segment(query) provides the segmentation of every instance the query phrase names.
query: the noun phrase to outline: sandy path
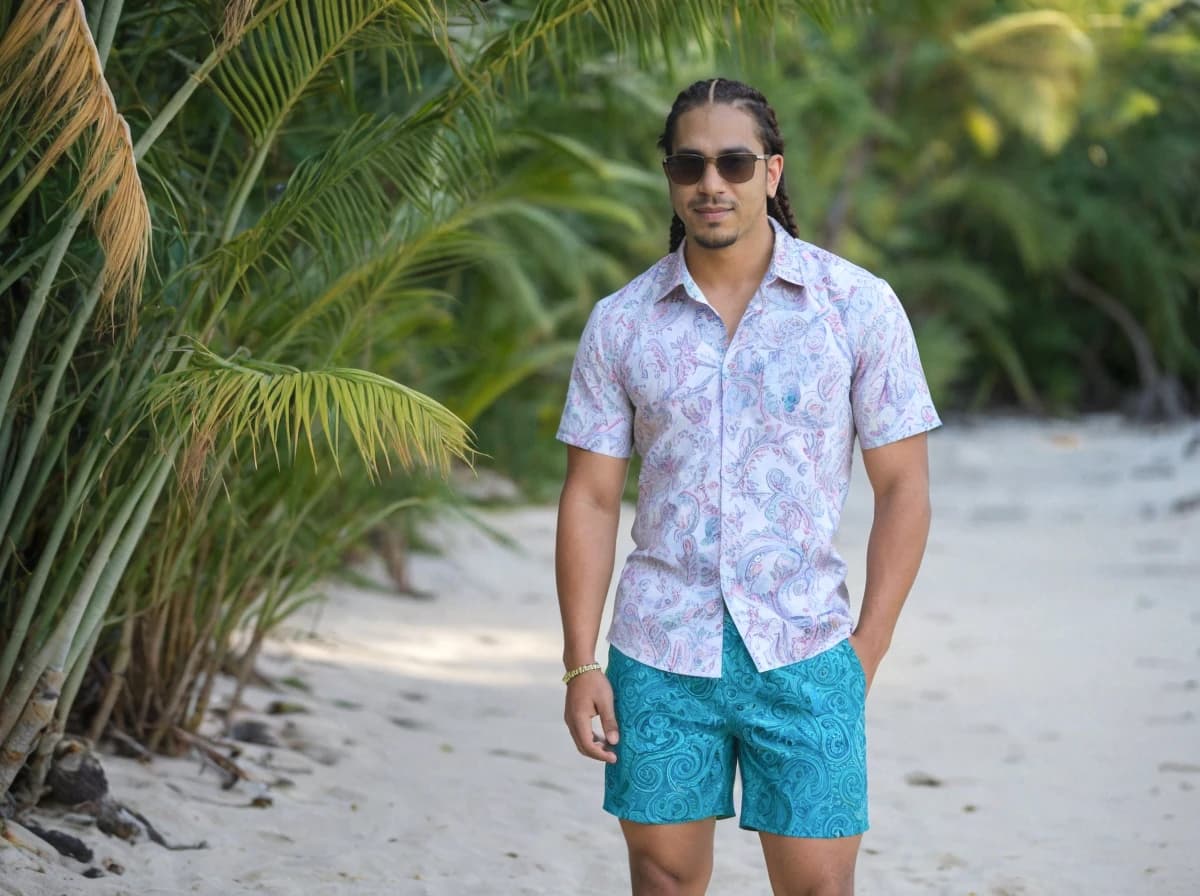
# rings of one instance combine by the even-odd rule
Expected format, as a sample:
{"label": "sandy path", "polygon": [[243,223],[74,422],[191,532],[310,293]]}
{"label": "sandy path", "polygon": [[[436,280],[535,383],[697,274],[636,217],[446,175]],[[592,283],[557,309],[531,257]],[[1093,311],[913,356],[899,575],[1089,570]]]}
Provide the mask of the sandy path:
{"label": "sandy path", "polygon": [[[869,700],[872,823],[859,864],[860,894],[1200,894],[1200,510],[1177,503],[1200,495],[1200,429],[1137,431],[1103,419],[1077,424],[998,423],[940,431],[932,440],[935,523],[925,567]],[[223,791],[197,760],[157,761],[149,768],[112,757],[105,760],[114,791],[177,841],[207,839],[209,850],[171,853],[149,843],[131,846],[85,831],[99,858],[113,857],[127,868],[124,876],[85,881],[74,871],[0,847],[0,892],[25,895],[90,894],[538,894],[627,892],[623,847],[615,823],[598,808],[601,768],[575,755],[562,724],[558,626],[551,570],[553,510],[533,508],[489,513],[486,519],[518,542],[519,550],[506,549],[461,524],[444,528],[445,555],[416,557],[412,578],[440,596],[424,603],[344,587],[287,639],[272,642],[263,671],[306,681],[310,691],[249,692],[253,710],[283,696],[312,708],[309,714],[263,717],[290,748],[248,747],[242,761],[263,783],[286,776],[293,784],[271,788],[272,808],[247,808],[254,788]],[[757,840],[730,821],[719,824],[713,894],[767,893]],[[843,527],[842,549],[859,573],[870,516],[869,490],[859,470]]]}

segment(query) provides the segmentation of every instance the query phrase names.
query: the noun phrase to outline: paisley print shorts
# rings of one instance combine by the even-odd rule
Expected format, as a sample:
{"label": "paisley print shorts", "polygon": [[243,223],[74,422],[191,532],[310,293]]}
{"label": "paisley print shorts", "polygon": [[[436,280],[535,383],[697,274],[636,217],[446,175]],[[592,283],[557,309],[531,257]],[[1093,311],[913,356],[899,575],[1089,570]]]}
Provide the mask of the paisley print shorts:
{"label": "paisley print shorts", "polygon": [[786,836],[813,838],[833,838],[860,834],[868,828],[864,710],[865,676],[848,639],[812,658],[760,674],[726,612],[721,677],[717,679],[673,674],[638,663],[610,646],[607,674],[613,686],[620,739],[616,749],[618,762],[606,765],[604,809],[622,819],[649,824],[681,823],[712,817],[733,817],[734,767],[740,769],[742,792],[740,827]]}

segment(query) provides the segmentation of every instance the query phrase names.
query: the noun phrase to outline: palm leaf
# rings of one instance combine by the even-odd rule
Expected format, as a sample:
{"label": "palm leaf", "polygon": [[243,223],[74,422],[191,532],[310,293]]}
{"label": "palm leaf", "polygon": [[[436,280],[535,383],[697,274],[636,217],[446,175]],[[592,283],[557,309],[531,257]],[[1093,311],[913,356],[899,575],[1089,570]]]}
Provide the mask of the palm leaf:
{"label": "palm leaf", "polygon": [[445,195],[464,194],[472,176],[472,163],[477,160],[476,150],[438,122],[393,118],[379,120],[364,116],[348,128],[327,151],[304,162],[291,175],[283,195],[258,221],[218,253],[242,270],[272,257],[276,249],[293,242],[309,246],[317,255],[332,252],[344,260],[347,254],[359,258],[370,252],[381,231],[393,217],[392,209],[402,203],[412,203],[418,210],[434,216],[438,200]]}
{"label": "palm leaf", "polygon": [[1027,271],[1036,272],[1059,269],[1067,262],[1074,247],[1075,233],[1069,222],[1035,195],[1027,183],[1018,182],[1014,178],[971,169],[964,170],[937,181],[925,196],[910,200],[908,212],[917,213],[926,208],[949,210],[956,220],[977,221],[983,218],[983,225],[990,229],[998,229],[1012,241]]}
{"label": "palm leaf", "polygon": [[471,435],[466,425],[442,405],[416,391],[372,372],[337,367],[308,371],[289,366],[239,358],[224,359],[195,344],[190,368],[162,376],[151,385],[149,407],[155,415],[169,410],[178,424],[191,433],[191,450],[182,472],[185,481],[196,481],[205,459],[218,440],[234,444],[247,435],[257,464],[260,440],[267,439],[276,453],[280,436],[297,455],[302,436],[315,462],[314,430],[324,436],[338,469],[338,435],[344,425],[372,477],[379,475],[378,459],[381,452],[389,471],[393,454],[406,470],[418,464],[447,471],[452,458],[469,459]]}
{"label": "palm leaf", "polygon": [[130,315],[136,312],[149,250],[151,227],[148,207],[137,172],[129,129],[105,81],[102,64],[79,0],[48,0],[23,3],[0,43],[0,114],[5,128],[18,132],[25,148],[10,159],[3,173],[11,172],[37,145],[50,141],[0,216],[0,229],[4,228],[25,200],[69,149],[80,146],[83,161],[72,201],[93,214],[97,236],[105,255],[102,302],[111,313],[117,294],[128,293]]}
{"label": "palm leaf", "polygon": [[448,23],[434,3],[393,0],[293,0],[255,23],[212,75],[212,84],[259,146],[269,142],[300,99],[330,71],[330,63],[357,42],[373,36],[413,63],[416,40],[424,35],[442,41]]}
{"label": "palm leaf", "polygon": [[1004,116],[1048,153],[1058,152],[1074,130],[1079,100],[1084,82],[1095,67],[1096,50],[1087,35],[1064,13],[1053,10],[1036,10],[1006,15],[957,35],[955,41],[962,63],[975,86]]}

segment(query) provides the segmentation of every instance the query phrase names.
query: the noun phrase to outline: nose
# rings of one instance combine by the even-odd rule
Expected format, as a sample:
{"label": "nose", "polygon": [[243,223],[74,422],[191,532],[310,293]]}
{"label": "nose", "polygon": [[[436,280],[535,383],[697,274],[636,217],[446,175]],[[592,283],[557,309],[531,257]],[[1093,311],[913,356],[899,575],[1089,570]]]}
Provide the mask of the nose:
{"label": "nose", "polygon": [[724,192],[727,183],[719,173],[715,159],[706,159],[703,175],[697,185],[698,190],[705,195],[716,195]]}

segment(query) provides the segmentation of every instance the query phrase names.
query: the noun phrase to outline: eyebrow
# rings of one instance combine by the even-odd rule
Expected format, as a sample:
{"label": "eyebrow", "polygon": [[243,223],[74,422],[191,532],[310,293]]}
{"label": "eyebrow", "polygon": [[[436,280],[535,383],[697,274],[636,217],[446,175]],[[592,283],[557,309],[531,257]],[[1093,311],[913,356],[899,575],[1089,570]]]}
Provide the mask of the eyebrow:
{"label": "eyebrow", "polygon": [[[753,149],[743,145],[723,148],[716,155],[722,155],[732,153],[749,153],[756,154]],[[689,147],[680,147],[675,150],[675,154],[681,154],[704,155],[699,149]]]}

